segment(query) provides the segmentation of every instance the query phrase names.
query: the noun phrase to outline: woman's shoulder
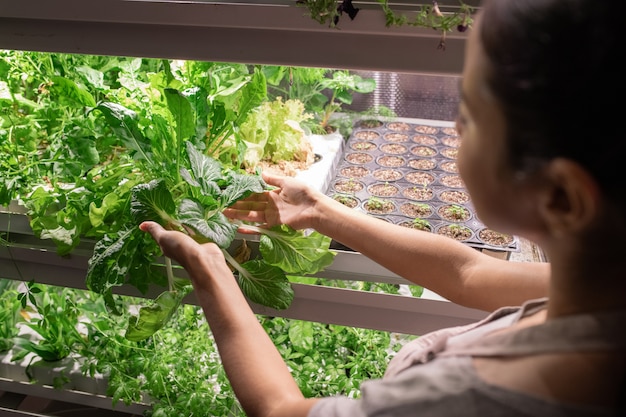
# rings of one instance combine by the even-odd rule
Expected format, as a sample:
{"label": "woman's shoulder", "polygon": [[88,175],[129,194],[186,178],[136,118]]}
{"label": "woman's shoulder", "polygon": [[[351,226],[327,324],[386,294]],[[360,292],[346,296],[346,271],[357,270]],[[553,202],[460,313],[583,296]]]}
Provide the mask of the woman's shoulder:
{"label": "woman's shoulder", "polygon": [[606,417],[613,415],[603,410],[565,405],[487,383],[478,376],[474,369],[471,357],[446,357],[410,368],[392,377],[367,381],[362,384],[360,398],[332,397],[319,400],[311,411],[308,417],[364,417],[384,415],[388,417],[406,417],[418,415],[422,417],[451,417],[455,416],[474,417],[488,416],[493,417],[559,416],[578,417]]}

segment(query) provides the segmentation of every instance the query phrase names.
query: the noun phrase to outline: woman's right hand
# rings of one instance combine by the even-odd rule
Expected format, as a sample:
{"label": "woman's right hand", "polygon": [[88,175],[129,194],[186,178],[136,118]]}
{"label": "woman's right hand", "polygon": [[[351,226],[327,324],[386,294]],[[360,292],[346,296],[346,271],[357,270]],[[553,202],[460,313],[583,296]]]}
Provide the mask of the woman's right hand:
{"label": "woman's right hand", "polygon": [[200,244],[188,235],[179,231],[169,230],[164,229],[160,224],[152,221],[144,221],[139,226],[140,230],[149,233],[160,247],[164,256],[172,259],[187,269],[195,263],[197,258],[206,257],[210,257],[221,263],[225,263],[224,256],[218,246],[214,243],[208,243]]}
{"label": "woman's right hand", "polygon": [[303,182],[293,178],[263,173],[263,179],[269,185],[276,187],[276,189],[253,195],[247,198],[237,201],[223,212],[228,218],[260,223],[262,227],[270,228],[277,225],[286,224],[297,230],[315,227],[315,222],[318,217],[316,210],[316,206],[319,199],[325,196]]}

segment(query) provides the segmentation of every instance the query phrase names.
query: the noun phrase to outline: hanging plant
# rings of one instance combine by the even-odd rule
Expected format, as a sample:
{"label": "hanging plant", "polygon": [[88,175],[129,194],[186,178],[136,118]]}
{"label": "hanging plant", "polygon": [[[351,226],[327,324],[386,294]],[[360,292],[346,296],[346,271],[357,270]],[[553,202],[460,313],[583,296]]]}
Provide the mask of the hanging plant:
{"label": "hanging plant", "polygon": [[329,27],[336,27],[342,14],[346,12],[352,21],[355,18],[359,10],[352,4],[352,0],[344,0],[340,2],[336,0],[296,0],[297,5],[308,9],[310,17],[321,24],[328,24]]}
{"label": "hanging plant", "polygon": [[[474,8],[461,2],[457,11],[442,13],[436,0],[431,4],[419,5],[414,15],[410,17],[403,13],[398,13],[391,9],[388,0],[378,0],[384,14],[386,27],[405,26],[405,25],[440,30],[442,34],[438,49],[445,50],[446,33],[456,30],[460,32],[466,31],[473,22],[472,15]],[[326,24],[330,27],[336,27],[341,16],[346,12],[352,21],[358,14],[359,8],[355,7],[351,0],[344,0],[339,2],[335,0],[297,0],[296,4],[308,9],[309,16],[321,24]]]}

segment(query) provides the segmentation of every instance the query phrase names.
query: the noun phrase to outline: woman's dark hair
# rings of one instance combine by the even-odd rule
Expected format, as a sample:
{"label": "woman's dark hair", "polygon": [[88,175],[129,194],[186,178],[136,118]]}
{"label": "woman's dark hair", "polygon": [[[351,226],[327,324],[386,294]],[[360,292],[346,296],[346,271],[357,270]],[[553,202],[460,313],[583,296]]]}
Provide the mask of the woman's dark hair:
{"label": "woman's dark hair", "polygon": [[626,95],[626,72],[621,61],[626,54],[624,2],[616,0],[484,0],[479,36],[490,65],[487,82],[503,109],[508,128],[507,135],[510,162],[516,170],[530,170],[538,163],[560,156],[575,160],[588,169],[598,181],[608,198],[626,207],[620,170],[626,150],[621,122],[626,115],[621,100]]}

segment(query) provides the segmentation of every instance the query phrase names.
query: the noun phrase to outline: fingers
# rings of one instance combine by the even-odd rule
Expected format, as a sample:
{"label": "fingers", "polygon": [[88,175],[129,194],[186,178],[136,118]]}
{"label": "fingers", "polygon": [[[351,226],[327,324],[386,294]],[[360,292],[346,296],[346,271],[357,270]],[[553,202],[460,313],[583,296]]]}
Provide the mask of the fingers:
{"label": "fingers", "polygon": [[228,208],[244,211],[262,211],[266,209],[267,205],[267,198],[265,197],[263,201],[258,201],[246,199],[237,201]]}
{"label": "fingers", "polygon": [[227,218],[257,223],[266,223],[266,210],[268,206],[268,200],[266,194],[257,194],[247,198],[236,202],[222,212]]}
{"label": "fingers", "polygon": [[241,209],[232,207],[223,210],[223,214],[228,218],[257,223],[265,223],[265,212],[262,210],[255,210]]}

